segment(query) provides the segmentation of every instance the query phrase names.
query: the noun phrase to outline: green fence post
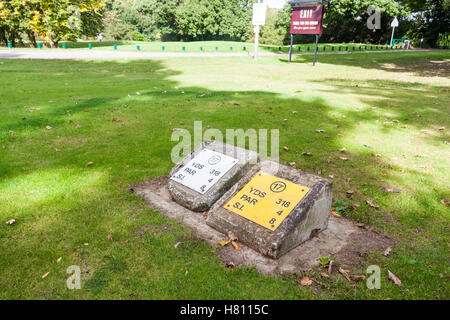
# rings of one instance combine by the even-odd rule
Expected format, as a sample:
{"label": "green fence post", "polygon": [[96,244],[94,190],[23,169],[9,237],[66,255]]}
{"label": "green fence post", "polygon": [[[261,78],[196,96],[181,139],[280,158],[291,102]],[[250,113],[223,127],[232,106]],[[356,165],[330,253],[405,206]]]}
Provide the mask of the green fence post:
{"label": "green fence post", "polygon": [[42,43],[37,43],[38,49],[42,49]]}
{"label": "green fence post", "polygon": [[184,52],[186,51],[186,47],[184,45],[182,48],[183,53]]}
{"label": "green fence post", "polygon": [[66,49],[66,43],[63,43],[62,46],[63,49]]}
{"label": "green fence post", "polygon": [[310,46],[308,46],[307,49],[308,53],[310,50]]}
{"label": "green fence post", "polygon": [[332,46],[331,49],[331,51],[334,51],[334,46]]}
{"label": "green fence post", "polygon": [[8,48],[12,49],[10,48],[12,48],[12,43],[10,42],[8,42]]}
{"label": "green fence post", "polygon": [[281,51],[281,47],[278,47],[278,51]]}
{"label": "green fence post", "polygon": [[337,50],[342,51],[342,47],[339,46],[339,49]]}
{"label": "green fence post", "polygon": [[215,47],[215,51],[218,52],[219,48],[217,47]]}
{"label": "green fence post", "polygon": [[114,51],[115,50],[117,50],[117,45],[115,43],[113,46]]}
{"label": "green fence post", "polygon": [[301,47],[299,45],[298,50],[300,53],[301,51]]}
{"label": "green fence post", "polygon": [[92,44],[90,43],[89,42],[88,47],[91,51],[92,47]]}
{"label": "green fence post", "polygon": [[140,47],[141,46],[137,45],[137,50],[140,51]]}
{"label": "green fence post", "polygon": [[244,45],[243,50],[244,51],[246,51],[246,47]]}
{"label": "green fence post", "polygon": [[162,46],[162,51],[165,51],[165,46]]}
{"label": "green fence post", "polygon": [[234,50],[233,49],[233,47],[230,47],[230,51]]}
{"label": "green fence post", "polygon": [[200,51],[202,52],[203,51],[203,47],[200,46]]}

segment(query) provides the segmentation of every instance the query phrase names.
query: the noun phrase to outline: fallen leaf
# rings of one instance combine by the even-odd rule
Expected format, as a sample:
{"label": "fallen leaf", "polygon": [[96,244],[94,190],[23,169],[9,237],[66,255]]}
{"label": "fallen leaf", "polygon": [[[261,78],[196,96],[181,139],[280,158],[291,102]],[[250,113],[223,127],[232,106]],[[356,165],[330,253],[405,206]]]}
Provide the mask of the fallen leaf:
{"label": "fallen leaf", "polygon": [[206,218],[208,217],[208,213],[210,212],[206,211],[204,212],[203,213],[203,217]]}
{"label": "fallen leaf", "polygon": [[177,242],[174,246],[174,248],[177,248],[181,243],[182,242]]}
{"label": "fallen leaf", "polygon": [[42,279],[48,276],[50,272],[45,273],[43,276],[42,274]]}
{"label": "fallen leaf", "polygon": [[387,256],[391,253],[392,249],[393,248],[389,247],[384,251],[383,255],[386,256]]}
{"label": "fallen leaf", "polygon": [[237,241],[238,239],[234,234],[232,231],[229,231],[227,235],[228,235],[229,239],[232,241]]}
{"label": "fallen leaf", "polygon": [[90,166],[94,164],[95,163],[91,161],[89,162],[88,162],[86,166]]}
{"label": "fallen leaf", "polygon": [[60,152],[61,150],[62,149],[55,148],[55,152]]}
{"label": "fallen leaf", "polygon": [[354,190],[352,189],[348,190],[347,189],[346,193],[351,195],[354,194]]}
{"label": "fallen leaf", "polygon": [[389,270],[388,269],[389,279],[391,280],[398,286],[402,286],[402,284],[401,280],[397,277]]}
{"label": "fallen leaf", "polygon": [[339,268],[339,272],[350,282],[351,282],[351,279],[347,271],[348,270],[345,270],[341,268]]}
{"label": "fallen leaf", "polygon": [[441,203],[447,207],[449,206],[449,201],[444,199],[443,200],[442,198]]}
{"label": "fallen leaf", "polygon": [[17,221],[15,219],[11,219],[7,221],[6,222],[7,225],[11,225],[15,223]]}
{"label": "fallen leaf", "polygon": [[335,210],[331,210],[330,213],[335,216],[339,218],[342,218],[342,216],[338,214],[337,214]]}
{"label": "fallen leaf", "polygon": [[108,240],[112,241],[113,240],[113,236],[110,234],[108,235],[107,236]]}
{"label": "fallen leaf", "polygon": [[232,241],[230,240],[224,240],[224,239],[218,243],[223,247],[227,245]]}
{"label": "fallen leaf", "polygon": [[350,159],[346,157],[340,157],[340,159],[345,161]]}
{"label": "fallen leaf", "polygon": [[236,242],[234,241],[232,241],[232,244],[234,248],[238,251],[240,251],[242,248],[242,246]]}
{"label": "fallen leaf", "polygon": [[334,260],[332,260],[329,262],[328,273],[329,274],[333,273],[332,272],[332,268],[334,263]]}
{"label": "fallen leaf", "polygon": [[345,152],[346,150],[345,146],[344,148],[339,149],[340,152]]}
{"label": "fallen leaf", "polygon": [[51,126],[47,126],[45,127],[47,130],[51,130],[53,128]]}
{"label": "fallen leaf", "polygon": [[318,129],[315,131],[318,133],[324,133],[325,131],[326,130]]}
{"label": "fallen leaf", "polygon": [[300,90],[296,90],[295,93],[302,93],[304,91]]}
{"label": "fallen leaf", "polygon": [[302,155],[307,156],[312,156],[312,153],[310,152],[302,152]]}
{"label": "fallen leaf", "polygon": [[290,162],[289,165],[294,168],[295,168],[296,170],[297,166],[296,162]]}
{"label": "fallen leaf", "polygon": [[300,280],[300,284],[303,286],[311,286],[312,284],[312,280],[305,276],[306,277],[302,277]]}
{"label": "fallen leaf", "polygon": [[379,205],[378,205],[374,203],[369,200],[366,200],[366,203],[370,206],[374,208],[379,208]]}
{"label": "fallen leaf", "polygon": [[289,151],[289,147],[285,146],[283,148],[286,152]]}
{"label": "fallen leaf", "polygon": [[62,257],[59,257],[56,262],[59,263],[62,259]]}
{"label": "fallen leaf", "polygon": [[80,124],[77,124],[76,127],[78,129],[82,127]]}
{"label": "fallen leaf", "polygon": [[439,131],[441,131],[445,130],[445,127],[442,127],[438,128]]}
{"label": "fallen leaf", "polygon": [[356,281],[362,280],[366,280],[366,277],[363,275],[350,275],[351,280]]}
{"label": "fallen leaf", "polygon": [[389,173],[387,172],[382,172],[381,175],[384,176],[388,176]]}
{"label": "fallen leaf", "polygon": [[14,131],[8,131],[10,132],[10,136],[13,136],[17,133]]}
{"label": "fallen leaf", "polygon": [[327,278],[329,278],[329,275],[325,273],[321,273],[321,276]]}

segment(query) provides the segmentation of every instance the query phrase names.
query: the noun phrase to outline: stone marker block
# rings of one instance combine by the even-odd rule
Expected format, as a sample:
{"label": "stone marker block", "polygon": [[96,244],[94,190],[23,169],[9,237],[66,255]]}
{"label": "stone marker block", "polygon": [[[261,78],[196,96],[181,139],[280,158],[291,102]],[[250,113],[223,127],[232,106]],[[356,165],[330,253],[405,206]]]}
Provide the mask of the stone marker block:
{"label": "stone marker block", "polygon": [[188,209],[199,212],[208,210],[226,191],[236,183],[255,165],[259,162],[259,155],[255,152],[251,151],[215,141],[205,141],[171,170],[168,185],[169,192],[175,201]]}
{"label": "stone marker block", "polygon": [[332,183],[328,180],[269,161],[265,161],[256,165],[238,182],[219,199],[209,211],[206,224],[225,234],[232,231],[239,241],[259,252],[271,258],[276,259],[327,228],[330,213],[332,198]]}

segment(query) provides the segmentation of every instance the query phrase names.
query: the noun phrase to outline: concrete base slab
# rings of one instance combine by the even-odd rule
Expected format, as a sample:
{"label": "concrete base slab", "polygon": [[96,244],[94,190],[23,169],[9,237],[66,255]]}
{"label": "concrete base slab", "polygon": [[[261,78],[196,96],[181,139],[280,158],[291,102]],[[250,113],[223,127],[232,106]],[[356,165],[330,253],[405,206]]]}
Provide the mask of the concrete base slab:
{"label": "concrete base slab", "polygon": [[218,255],[226,265],[233,265],[237,267],[253,267],[262,274],[291,274],[309,270],[313,267],[319,265],[320,258],[326,256],[335,258],[337,263],[347,269],[353,269],[361,265],[364,255],[369,252],[376,251],[383,252],[386,247],[392,244],[392,240],[385,236],[358,226],[350,220],[331,216],[327,228],[312,239],[301,244],[278,259],[271,259],[244,245],[240,251],[236,250],[230,245],[222,247],[217,243],[227,236],[206,225],[206,219],[203,215],[185,208],[174,201],[170,195],[167,185],[167,177],[153,180],[129,189],[142,197],[151,208],[160,212],[169,218],[177,220],[193,229],[197,237],[215,248]]}

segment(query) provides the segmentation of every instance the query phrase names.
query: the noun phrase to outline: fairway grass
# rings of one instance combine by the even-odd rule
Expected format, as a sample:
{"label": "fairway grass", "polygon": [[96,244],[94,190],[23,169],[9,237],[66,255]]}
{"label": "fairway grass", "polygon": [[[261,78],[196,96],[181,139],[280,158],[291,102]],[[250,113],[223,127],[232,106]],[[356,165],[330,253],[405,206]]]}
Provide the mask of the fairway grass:
{"label": "fairway grass", "polygon": [[[0,299],[413,299],[449,299],[449,210],[442,200],[449,200],[450,55],[448,51],[429,52],[335,55],[319,56],[318,64],[313,68],[311,56],[296,56],[290,65],[284,56],[261,57],[257,63],[247,57],[193,58],[102,61],[0,60]],[[336,210],[342,215],[388,235],[397,243],[389,256],[374,251],[351,268],[350,274],[364,274],[369,264],[381,267],[381,290],[368,290],[364,281],[351,283],[336,272],[329,278],[321,277],[321,268],[291,276],[261,276],[252,268],[227,268],[217,256],[218,249],[199,241],[190,229],[148,208],[142,199],[129,192],[129,186],[168,174],[173,165],[169,154],[178,141],[171,141],[173,128],[185,128],[192,131],[195,120],[203,121],[203,129],[280,129],[280,162],[296,162],[299,169],[333,179]],[[72,265],[79,265],[82,273],[81,290],[68,290],[66,268]],[[304,274],[316,280],[311,287],[302,287],[298,281]],[[388,277],[388,269],[402,280],[399,288]],[[385,192],[385,187],[398,188],[401,192]],[[367,205],[366,199],[378,205],[378,209]],[[17,219],[13,225],[4,224],[9,219]],[[351,188],[355,192],[349,200],[347,193]],[[305,157],[301,152],[310,152],[313,156]]]}

